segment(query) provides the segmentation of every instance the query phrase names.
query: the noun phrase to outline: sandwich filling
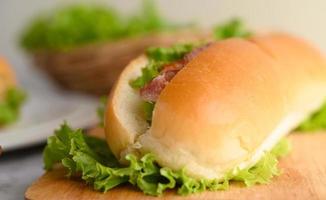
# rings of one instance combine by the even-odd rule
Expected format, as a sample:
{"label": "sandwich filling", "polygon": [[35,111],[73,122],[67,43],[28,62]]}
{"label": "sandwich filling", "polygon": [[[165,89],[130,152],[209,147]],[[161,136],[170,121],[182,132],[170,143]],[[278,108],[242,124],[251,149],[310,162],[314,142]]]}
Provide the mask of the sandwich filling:
{"label": "sandwich filling", "polygon": [[146,52],[147,57],[149,60],[148,64],[142,69],[142,75],[135,79],[130,82],[130,86],[135,89],[139,91],[139,95],[144,101],[144,114],[147,121],[151,124],[152,117],[152,113],[155,104],[160,94],[166,86],[173,78],[176,74],[201,52],[211,44],[180,44],[165,48],[160,47],[158,48],[149,48]]}
{"label": "sandwich filling", "polygon": [[[188,53],[185,53],[181,59],[165,64],[161,67],[159,74],[148,83],[141,88],[140,89],[140,95],[143,100],[150,102],[156,102],[161,92],[165,87],[180,70],[203,50],[209,46],[209,44],[200,47],[194,48]],[[157,48],[156,51],[158,50]]]}

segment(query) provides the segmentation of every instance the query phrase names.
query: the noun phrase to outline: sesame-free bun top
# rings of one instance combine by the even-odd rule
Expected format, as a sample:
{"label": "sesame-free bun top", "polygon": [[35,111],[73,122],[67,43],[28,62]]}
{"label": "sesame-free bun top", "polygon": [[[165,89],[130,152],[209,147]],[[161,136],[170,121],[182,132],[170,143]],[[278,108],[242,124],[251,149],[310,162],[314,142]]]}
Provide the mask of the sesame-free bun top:
{"label": "sesame-free bun top", "polygon": [[0,102],[4,97],[5,93],[8,88],[13,87],[16,83],[16,79],[14,73],[11,69],[9,65],[6,61],[6,60],[0,57]]}
{"label": "sesame-free bun top", "polygon": [[284,34],[276,33],[259,36],[255,36],[247,40],[235,38],[213,43],[185,66],[162,91],[153,111],[152,124],[149,128],[142,114],[142,101],[137,91],[129,87],[129,82],[137,77],[147,62],[146,56],[142,56],[130,63],[121,75],[109,98],[106,115],[106,135],[108,143],[115,155],[123,161],[123,156],[130,152],[138,154],[153,153],[160,165],[177,170],[185,167],[188,174],[197,178],[222,179],[229,170],[246,168],[253,165],[282,138],[313,112],[321,106],[325,99],[326,93],[326,62],[319,52],[300,39]]}

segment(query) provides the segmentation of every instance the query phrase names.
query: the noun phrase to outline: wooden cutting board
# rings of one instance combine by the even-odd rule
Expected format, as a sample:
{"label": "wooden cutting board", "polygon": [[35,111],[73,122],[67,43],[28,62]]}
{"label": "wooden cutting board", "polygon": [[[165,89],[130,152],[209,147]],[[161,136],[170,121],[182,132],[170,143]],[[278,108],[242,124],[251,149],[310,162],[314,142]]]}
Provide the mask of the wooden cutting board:
{"label": "wooden cutting board", "polygon": [[293,134],[289,136],[293,146],[291,154],[281,160],[280,165],[283,170],[282,175],[273,179],[272,183],[265,185],[258,185],[248,188],[238,184],[232,184],[228,191],[209,192],[183,197],[178,195],[173,191],[167,192],[160,198],[148,196],[130,186],[125,186],[116,188],[104,194],[93,190],[81,181],[69,179],[66,178],[62,169],[47,172],[30,186],[27,190],[25,194],[26,199],[31,200],[100,200],[109,199],[120,200],[133,199],[137,200],[144,199],[219,199],[251,199],[249,200],[262,199],[301,199],[305,200],[316,199],[326,199],[326,133],[317,133],[313,134]]}

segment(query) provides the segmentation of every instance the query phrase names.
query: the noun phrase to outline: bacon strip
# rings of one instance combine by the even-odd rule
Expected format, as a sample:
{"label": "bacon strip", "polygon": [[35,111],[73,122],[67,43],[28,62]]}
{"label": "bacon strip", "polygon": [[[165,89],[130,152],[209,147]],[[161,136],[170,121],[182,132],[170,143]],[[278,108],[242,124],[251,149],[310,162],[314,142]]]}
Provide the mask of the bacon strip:
{"label": "bacon strip", "polygon": [[165,87],[180,70],[203,50],[208,47],[209,44],[202,47],[194,49],[194,50],[184,56],[181,60],[173,62],[164,66],[159,75],[156,77],[150,82],[140,89],[140,95],[143,100],[152,102],[156,102],[161,92]]}

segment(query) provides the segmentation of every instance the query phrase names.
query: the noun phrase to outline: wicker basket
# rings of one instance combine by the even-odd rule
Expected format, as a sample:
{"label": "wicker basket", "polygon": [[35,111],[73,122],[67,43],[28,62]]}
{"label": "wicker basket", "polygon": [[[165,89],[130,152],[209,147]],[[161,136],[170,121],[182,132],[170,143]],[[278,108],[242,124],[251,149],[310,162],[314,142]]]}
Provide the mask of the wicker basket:
{"label": "wicker basket", "polygon": [[143,53],[147,47],[155,45],[166,46],[178,42],[186,42],[206,39],[210,37],[208,33],[194,31],[181,31],[183,32],[171,33],[163,33],[145,37],[131,38],[103,44],[95,44],[73,49],[67,52],[51,52],[43,51],[33,53],[33,58],[36,66],[48,73],[52,78],[64,88],[97,95],[107,94],[120,73],[130,60]]}

